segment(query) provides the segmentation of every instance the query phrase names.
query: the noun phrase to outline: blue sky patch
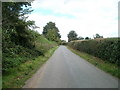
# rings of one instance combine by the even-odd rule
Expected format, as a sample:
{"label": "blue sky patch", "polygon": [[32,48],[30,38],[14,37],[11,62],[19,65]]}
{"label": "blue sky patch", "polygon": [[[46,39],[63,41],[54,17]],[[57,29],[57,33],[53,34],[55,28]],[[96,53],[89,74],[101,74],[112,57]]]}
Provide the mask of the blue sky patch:
{"label": "blue sky patch", "polygon": [[56,14],[53,10],[40,8],[39,9],[35,9],[32,13],[36,13],[46,15],[52,15],[58,17],[63,17],[70,18],[74,18],[76,17],[70,14],[57,13]]}

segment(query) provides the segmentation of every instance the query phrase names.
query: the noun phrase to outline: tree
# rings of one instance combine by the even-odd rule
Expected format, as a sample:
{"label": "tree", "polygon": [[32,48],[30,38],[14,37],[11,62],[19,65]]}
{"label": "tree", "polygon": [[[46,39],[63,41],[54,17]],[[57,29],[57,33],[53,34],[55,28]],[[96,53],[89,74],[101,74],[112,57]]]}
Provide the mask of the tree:
{"label": "tree", "polygon": [[85,39],[87,40],[91,38],[87,37]]}
{"label": "tree", "polygon": [[[6,69],[15,67],[22,63],[24,63],[29,58],[40,55],[44,54],[41,52],[43,51],[37,50],[36,51],[35,45],[35,41],[37,41],[37,38],[39,34],[33,30],[32,29],[36,28],[35,22],[33,21],[29,21],[25,20],[28,18],[25,15],[31,12],[30,7],[29,7],[31,4],[27,2],[3,2],[2,5],[2,52],[3,50],[2,54],[4,58],[2,60],[3,66],[2,71],[3,69],[3,73],[9,71]],[[27,58],[22,58],[21,57],[25,57]],[[12,58],[11,59],[11,60],[8,59]],[[18,59],[20,58],[21,58],[22,59]]]}
{"label": "tree", "polygon": [[55,23],[51,22],[47,23],[47,24],[43,29],[43,35],[49,40],[59,42],[61,37],[60,33],[59,35],[59,30],[56,26]]}
{"label": "tree", "polygon": [[84,38],[80,36],[79,35],[78,40],[83,40]]}
{"label": "tree", "polygon": [[100,38],[100,35],[98,34],[94,35],[97,37],[95,38]]}
{"label": "tree", "polygon": [[77,33],[76,32],[72,30],[72,31],[69,32],[68,37],[68,42],[75,40],[77,40]]}
{"label": "tree", "polygon": [[[48,24],[44,27],[43,28],[43,35],[46,36],[49,30],[55,29],[58,30],[57,27],[56,28],[55,23],[51,22],[47,23]],[[60,31],[58,31],[58,32],[59,32]]]}
{"label": "tree", "polygon": [[[24,20],[28,17],[25,17],[24,15],[29,13],[33,11],[31,10],[30,9],[31,3],[25,2],[5,2],[3,3],[2,4],[2,13],[3,11],[2,16],[2,25],[5,29],[5,26],[7,29],[10,25],[12,29],[12,26],[13,28],[16,23],[17,25],[18,20],[22,19],[22,20],[26,21]],[[23,9],[23,6],[27,7]]]}
{"label": "tree", "polygon": [[[5,51],[6,47],[8,50],[10,46],[14,46],[14,44],[24,46],[22,47],[26,47],[31,48],[33,45],[32,41],[34,40],[32,36],[31,38],[30,28],[31,26],[35,26],[34,22],[32,21],[26,21],[27,17],[25,17],[25,15],[33,11],[30,9],[31,3],[25,2],[4,2],[6,3],[2,3],[2,13],[3,11],[2,16],[2,35],[3,33],[2,37],[3,51]],[[23,8],[24,5],[27,8]]]}
{"label": "tree", "polygon": [[103,36],[101,36],[97,33],[94,38],[94,39],[97,38],[103,38]]}

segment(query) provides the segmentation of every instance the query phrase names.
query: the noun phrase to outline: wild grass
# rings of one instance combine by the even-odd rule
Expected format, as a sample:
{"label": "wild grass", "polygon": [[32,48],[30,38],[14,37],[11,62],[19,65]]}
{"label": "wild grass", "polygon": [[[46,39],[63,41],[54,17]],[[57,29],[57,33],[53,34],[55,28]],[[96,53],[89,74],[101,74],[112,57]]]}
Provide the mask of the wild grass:
{"label": "wild grass", "polygon": [[2,85],[3,83],[3,88],[20,88],[24,85],[26,80],[32,76],[42,65],[43,64],[45,63],[54,52],[58,47],[55,47],[47,51],[44,55],[45,56],[40,56],[34,59],[29,60],[24,63],[19,65],[19,66],[15,68],[11,68],[10,72],[7,74],[3,76],[3,81]]}
{"label": "wild grass", "polygon": [[120,69],[119,71],[120,68],[120,67],[119,67],[115,64],[110,63],[99,58],[93,56],[89,54],[82,52],[79,51],[71,48],[69,46],[68,49],[69,49],[74,53],[86,60],[94,65],[100,69],[114,76],[119,78],[120,80]]}

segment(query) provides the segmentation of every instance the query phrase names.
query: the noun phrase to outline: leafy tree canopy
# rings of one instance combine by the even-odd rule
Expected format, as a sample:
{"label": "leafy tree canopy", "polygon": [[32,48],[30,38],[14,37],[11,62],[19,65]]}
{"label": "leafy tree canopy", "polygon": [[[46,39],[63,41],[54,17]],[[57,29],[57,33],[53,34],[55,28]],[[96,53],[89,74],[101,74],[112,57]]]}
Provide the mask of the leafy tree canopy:
{"label": "leafy tree canopy", "polygon": [[2,5],[2,35],[3,33],[2,37],[3,43],[2,41],[4,52],[7,48],[8,50],[10,46],[13,47],[14,45],[14,44],[23,46],[24,47],[32,48],[33,44],[33,36],[30,31],[31,29],[29,28],[35,26],[34,21],[26,21],[27,17],[25,17],[25,15],[30,13],[31,11],[32,13],[31,7],[31,3],[27,2],[3,2]]}
{"label": "leafy tree canopy", "polygon": [[68,42],[75,40],[77,40],[77,33],[73,30],[69,32],[68,37]]}
{"label": "leafy tree canopy", "polygon": [[80,36],[79,35],[78,40],[83,40],[84,38]]}
{"label": "leafy tree canopy", "polygon": [[103,36],[101,36],[97,33],[94,38],[103,38]]}
{"label": "leafy tree canopy", "polygon": [[87,37],[85,39],[87,40],[91,38]]}
{"label": "leafy tree canopy", "polygon": [[60,33],[59,35],[59,30],[56,26],[55,23],[51,22],[47,23],[47,24],[43,29],[43,35],[49,40],[59,42],[61,37]]}

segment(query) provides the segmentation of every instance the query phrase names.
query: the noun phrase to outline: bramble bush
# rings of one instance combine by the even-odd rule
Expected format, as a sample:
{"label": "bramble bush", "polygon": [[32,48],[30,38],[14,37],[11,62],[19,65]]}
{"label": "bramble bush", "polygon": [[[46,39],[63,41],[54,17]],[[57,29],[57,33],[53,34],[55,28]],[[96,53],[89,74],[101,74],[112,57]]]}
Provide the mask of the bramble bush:
{"label": "bramble bush", "polygon": [[[34,46],[33,48],[33,44],[31,48],[22,46],[23,45],[18,45],[20,44],[16,45],[15,43],[8,39],[6,39],[6,38],[4,35],[3,37],[5,37],[5,39],[3,38],[3,39],[2,46],[3,44],[2,51],[2,68],[3,74],[9,73],[10,69],[17,67],[21,64],[27,62],[25,61],[35,60],[33,59],[41,55],[44,55],[46,51],[47,51],[51,48],[52,48],[57,45],[56,43],[52,42],[49,41],[39,34],[35,40],[36,41],[33,41],[35,45]],[[37,40],[37,39],[41,39],[42,40]],[[43,41],[45,42],[42,42]]]}
{"label": "bramble bush", "polygon": [[119,49],[120,43],[120,38],[106,38],[108,39],[96,40],[88,40],[76,42],[75,41],[67,43],[69,44],[67,45],[77,50],[90,54],[100,58],[111,63],[114,63],[118,65],[119,67],[120,65],[119,66],[120,52],[120,47]]}
{"label": "bramble bush", "polygon": [[2,3],[2,12],[5,12],[3,13],[2,14],[2,31],[0,32],[2,35],[2,70],[4,75],[11,69],[15,68],[23,63],[28,61],[30,60],[34,60],[34,58],[36,58],[41,55],[44,55],[45,52],[51,48],[56,45],[56,44],[46,39],[36,31],[34,29],[39,27],[35,25],[35,21],[27,20],[28,16],[27,18],[26,15],[31,13],[33,10],[31,8],[31,3],[29,2],[23,2],[19,3],[15,2],[5,2],[7,3]]}

